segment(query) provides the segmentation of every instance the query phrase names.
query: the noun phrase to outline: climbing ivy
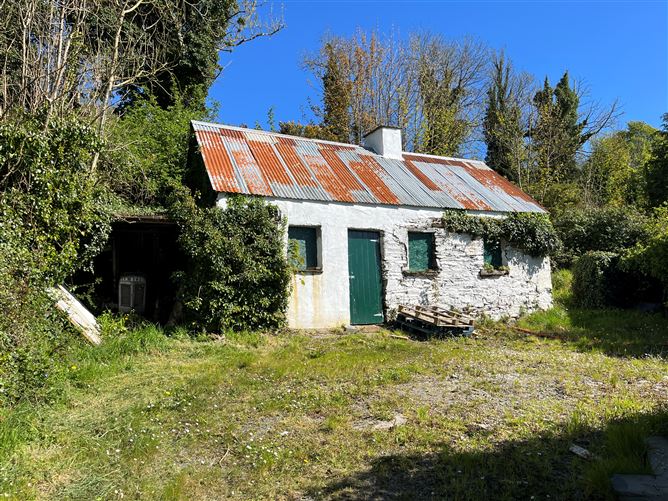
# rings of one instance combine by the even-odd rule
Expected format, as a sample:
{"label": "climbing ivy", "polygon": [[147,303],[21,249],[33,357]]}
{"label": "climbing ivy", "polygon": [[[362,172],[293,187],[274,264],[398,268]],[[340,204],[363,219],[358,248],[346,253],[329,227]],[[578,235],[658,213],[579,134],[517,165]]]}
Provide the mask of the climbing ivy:
{"label": "climbing ivy", "polygon": [[452,210],[446,210],[442,217],[443,226],[448,231],[455,233],[467,234],[481,238],[491,243],[499,243],[503,240],[513,247],[535,257],[551,255],[561,247],[561,243],[549,218],[546,214],[527,213],[511,213],[503,218],[472,216],[462,211]]}
{"label": "climbing ivy", "polygon": [[183,305],[185,318],[193,328],[211,331],[269,329],[279,328],[285,324],[291,274],[284,247],[285,224],[276,208],[260,199],[238,196],[229,198],[226,209],[198,206],[186,188],[178,187],[170,197],[170,214],[180,228],[179,245],[185,256],[184,268],[175,277],[179,285],[179,298]]}

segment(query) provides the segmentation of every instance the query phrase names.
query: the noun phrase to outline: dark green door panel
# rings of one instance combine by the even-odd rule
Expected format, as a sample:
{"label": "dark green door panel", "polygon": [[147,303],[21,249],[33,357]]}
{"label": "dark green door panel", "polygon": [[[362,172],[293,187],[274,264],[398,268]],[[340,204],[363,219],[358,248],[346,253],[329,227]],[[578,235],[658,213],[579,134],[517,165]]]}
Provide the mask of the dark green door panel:
{"label": "dark green door panel", "polygon": [[371,231],[349,230],[348,235],[348,242],[350,297],[351,324],[377,324],[383,322],[381,265],[380,248],[380,233]]}

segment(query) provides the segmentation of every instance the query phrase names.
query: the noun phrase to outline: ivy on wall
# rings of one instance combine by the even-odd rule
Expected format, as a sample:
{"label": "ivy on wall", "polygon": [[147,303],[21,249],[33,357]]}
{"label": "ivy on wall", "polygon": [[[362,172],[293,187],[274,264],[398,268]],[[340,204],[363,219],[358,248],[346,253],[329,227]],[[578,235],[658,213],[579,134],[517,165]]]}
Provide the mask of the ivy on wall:
{"label": "ivy on wall", "polygon": [[276,208],[259,198],[237,196],[229,198],[227,208],[211,207],[200,207],[186,188],[180,187],[175,189],[170,198],[170,214],[180,228],[179,245],[186,258],[184,269],[174,275],[179,285],[179,298],[183,305],[185,319],[194,328],[212,331],[274,329],[284,326],[290,288],[291,268],[285,256],[284,243],[285,225]]}
{"label": "ivy on wall", "polygon": [[467,234],[481,238],[493,244],[504,241],[513,247],[535,257],[549,256],[561,248],[561,243],[549,218],[546,214],[527,213],[509,213],[505,218],[499,218],[472,216],[457,210],[446,210],[442,217],[443,228],[453,233]]}

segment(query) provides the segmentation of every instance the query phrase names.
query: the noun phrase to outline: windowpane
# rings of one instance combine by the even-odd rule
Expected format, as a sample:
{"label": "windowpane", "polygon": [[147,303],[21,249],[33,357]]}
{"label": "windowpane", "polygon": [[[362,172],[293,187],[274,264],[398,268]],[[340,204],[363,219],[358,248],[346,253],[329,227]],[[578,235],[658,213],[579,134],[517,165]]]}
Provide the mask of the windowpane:
{"label": "windowpane", "polygon": [[408,267],[409,271],[423,271],[435,269],[434,234],[432,233],[408,232]]}
{"label": "windowpane", "polygon": [[[313,227],[306,227],[290,226],[288,229],[288,236],[291,254],[292,265],[301,270],[310,269],[318,268],[317,249],[317,229]],[[291,252],[294,248],[294,254]]]}
{"label": "windowpane", "polygon": [[484,242],[484,262],[496,268],[501,267],[503,263],[502,260],[502,256],[501,247],[499,243]]}

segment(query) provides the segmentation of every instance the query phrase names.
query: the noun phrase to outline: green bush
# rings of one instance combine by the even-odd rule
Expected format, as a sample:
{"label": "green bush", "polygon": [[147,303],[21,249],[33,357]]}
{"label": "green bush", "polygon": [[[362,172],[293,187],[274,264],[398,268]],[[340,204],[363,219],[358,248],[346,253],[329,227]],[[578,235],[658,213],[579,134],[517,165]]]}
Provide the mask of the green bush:
{"label": "green bush", "polygon": [[564,211],[554,218],[554,226],[563,246],[562,250],[554,256],[555,263],[561,267],[570,267],[577,257],[589,251],[601,251],[619,253],[647,237],[647,217],[631,208],[623,208],[585,209],[575,209]]}
{"label": "green bush", "polygon": [[171,195],[170,212],[180,229],[179,244],[187,259],[187,268],[175,274],[179,287],[179,297],[184,307],[185,318],[194,328],[212,331],[270,329],[284,326],[291,274],[284,247],[285,225],[276,208],[259,198],[231,197],[225,210],[217,207],[199,207],[186,188],[179,188]]}
{"label": "green bush", "polygon": [[625,252],[622,264],[623,268],[630,271],[640,272],[661,282],[664,290],[663,295],[664,303],[668,302],[668,203],[655,209],[653,216],[647,223],[646,228],[647,237]]}
{"label": "green bush", "polygon": [[588,251],[577,259],[573,268],[572,297],[574,305],[584,308],[627,307],[632,306],[642,299],[644,291],[648,286],[643,277],[635,273],[630,273],[621,266],[621,260],[619,254],[603,251]]}
{"label": "green bush", "polygon": [[573,301],[577,306],[585,308],[602,308],[609,304],[610,300],[610,291],[611,279],[619,259],[618,255],[610,252],[594,251],[590,251],[581,256],[576,262],[573,271],[572,295]]}
{"label": "green bush", "polygon": [[64,347],[74,339],[44,291],[47,287],[61,282],[88,263],[105,242],[110,228],[110,219],[101,201],[105,199],[90,163],[102,145],[93,129],[75,120],[53,119],[47,129],[38,118],[4,122],[0,127],[0,312],[0,405],[18,401],[48,399],[61,369],[59,363]]}
{"label": "green bush", "polygon": [[185,106],[178,95],[173,97],[176,103],[166,109],[160,106],[153,97],[139,99],[119,117],[113,117],[109,127],[109,142],[120,147],[106,151],[103,160],[105,181],[114,192],[131,204],[154,207],[164,205],[171,185],[182,183],[186,174],[187,157],[189,149],[190,121],[207,119],[207,115],[196,105],[191,107]]}

